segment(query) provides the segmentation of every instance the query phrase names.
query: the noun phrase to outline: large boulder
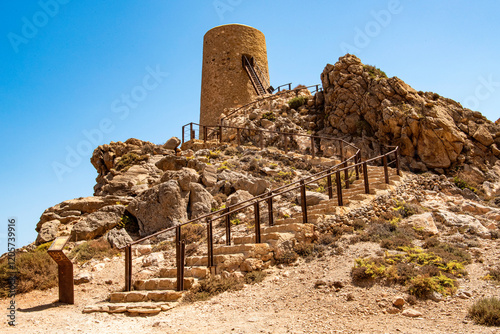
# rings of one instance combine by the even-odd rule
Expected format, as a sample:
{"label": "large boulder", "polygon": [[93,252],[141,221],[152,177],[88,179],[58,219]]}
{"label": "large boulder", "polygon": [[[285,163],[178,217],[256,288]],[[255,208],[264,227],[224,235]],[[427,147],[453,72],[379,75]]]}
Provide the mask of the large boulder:
{"label": "large boulder", "polygon": [[112,247],[118,248],[122,248],[133,241],[129,234],[127,232],[124,228],[113,228],[112,230],[108,231],[107,235],[106,233],[106,238],[109,243]]}
{"label": "large boulder", "polygon": [[210,213],[212,208],[217,204],[213,197],[201,184],[195,183],[191,183],[190,188],[190,197],[189,204],[190,218],[193,219],[209,213]]}
{"label": "large boulder", "polygon": [[432,213],[428,212],[425,213],[412,215],[403,222],[407,224],[408,224],[421,231],[434,235],[438,234],[439,232],[436,226]]}
{"label": "large boulder", "polygon": [[53,240],[57,237],[58,233],[58,229],[61,223],[59,220],[53,220],[46,222],[41,226],[36,242],[37,245],[48,242]]}
{"label": "large boulder", "polygon": [[189,191],[191,182],[197,183],[200,179],[200,175],[193,169],[184,167],[180,170],[176,171],[171,171],[169,170],[165,172],[161,179],[161,182],[166,182],[172,180],[177,180],[181,189],[184,191]]}
{"label": "large boulder", "polygon": [[165,149],[174,150],[181,144],[181,140],[179,138],[175,137],[171,137],[163,146]]}
{"label": "large boulder", "polygon": [[[319,204],[322,201],[328,200],[330,198],[326,195],[321,193],[309,191],[306,191],[306,202],[307,206],[315,205]],[[300,194],[298,194],[297,197],[297,201],[299,205],[302,205],[302,198]]]}
{"label": "large boulder", "polygon": [[218,179],[224,181],[228,182],[237,190],[245,190],[254,196],[262,194],[270,190],[271,188],[271,183],[264,179],[255,177],[251,175],[247,175],[240,173],[228,170],[224,170],[218,175]]}
{"label": "large boulder", "polygon": [[72,239],[73,241],[88,240],[101,236],[119,224],[126,208],[122,205],[115,205],[113,206],[107,206],[99,210],[88,215],[73,225],[71,232]]}
{"label": "large boulder", "polygon": [[327,124],[323,132],[343,136],[349,141],[358,143],[354,138],[360,139],[367,144],[369,150],[363,150],[363,154],[372,155],[381,154],[377,147],[370,147],[375,143],[386,145],[400,145],[403,164],[416,167],[420,170],[431,169],[448,169],[468,163],[473,165],[490,163],[498,147],[494,146],[500,132],[500,127],[488,120],[478,112],[463,108],[459,103],[430,92],[418,92],[397,77],[388,78],[383,72],[372,66],[362,64],[356,56],[348,54],[340,58],[335,65],[327,65],[321,76],[325,99],[324,105]]}
{"label": "large boulder", "polygon": [[247,191],[245,190],[237,190],[237,191],[229,196],[228,197],[226,201],[226,204],[229,208],[229,206],[233,206],[237,204],[253,198],[254,196]]}
{"label": "large boulder", "polygon": [[148,235],[163,229],[173,226],[176,222],[183,221],[187,221],[187,208],[189,197],[189,193],[181,190],[178,182],[174,180],[162,183],[147,190],[142,193],[131,202],[126,209],[138,219],[139,230],[140,235]]}

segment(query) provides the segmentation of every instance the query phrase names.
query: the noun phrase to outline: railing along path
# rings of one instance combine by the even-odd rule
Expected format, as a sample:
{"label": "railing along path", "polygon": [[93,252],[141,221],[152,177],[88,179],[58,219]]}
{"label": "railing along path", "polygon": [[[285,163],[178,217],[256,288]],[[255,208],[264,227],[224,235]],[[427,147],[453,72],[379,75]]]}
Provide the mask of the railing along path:
{"label": "railing along path", "polygon": [[[306,186],[313,183],[326,178],[329,199],[333,199],[333,185],[332,178],[335,177],[336,191],[339,206],[343,206],[342,190],[350,187],[349,171],[354,174],[357,180],[363,175],[365,194],[370,194],[370,188],[368,174],[368,164],[379,160],[383,166],[385,183],[389,183],[388,165],[395,164],[396,172],[400,176],[399,155],[399,147],[391,147],[391,151],[376,157],[362,161],[360,149],[350,143],[338,138],[291,133],[261,129],[254,129],[220,125],[209,126],[190,123],[183,126],[182,142],[185,143],[184,132],[188,127],[190,140],[196,139],[196,125],[198,128],[198,137],[207,143],[210,132],[218,138],[219,144],[224,143],[224,135],[223,130],[236,132],[236,143],[240,146],[242,131],[249,131],[260,132],[260,149],[264,148],[264,134],[278,135],[283,138],[284,152],[288,152],[289,141],[295,136],[304,136],[310,138],[310,154],[313,159],[317,154],[314,140],[323,139],[338,143],[338,150],[341,162],[325,170],[236,204],[162,230],[133,242],[124,247],[125,251],[125,291],[130,291],[132,287],[132,246],[164,233],[175,230],[177,281],[177,291],[183,291],[184,287],[185,241],[182,237],[182,227],[195,223],[205,223],[207,230],[207,245],[208,267],[211,271],[215,267],[214,258],[213,221],[224,220],[225,227],[226,245],[231,245],[231,226],[230,217],[239,211],[253,206],[255,225],[255,243],[261,243],[261,230],[260,211],[261,202],[268,206],[268,226],[274,226],[273,198],[282,194],[298,190],[300,191],[303,224],[308,222]],[[354,154],[346,158],[344,156],[344,150],[347,146],[355,150]],[[342,185],[341,173],[344,173],[344,189]],[[388,163],[388,159],[394,154],[394,159]],[[228,141],[230,137],[226,134]]]}

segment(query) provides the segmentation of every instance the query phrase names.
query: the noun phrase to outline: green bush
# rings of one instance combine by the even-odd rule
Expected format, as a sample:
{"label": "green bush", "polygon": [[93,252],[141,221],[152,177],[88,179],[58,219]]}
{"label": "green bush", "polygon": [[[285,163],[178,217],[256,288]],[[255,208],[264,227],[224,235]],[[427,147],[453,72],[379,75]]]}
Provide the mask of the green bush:
{"label": "green bush", "polygon": [[363,69],[365,69],[368,73],[370,78],[375,79],[379,78],[379,77],[383,78],[387,78],[387,76],[385,72],[374,66],[370,65],[363,65]]}
{"label": "green bush", "polygon": [[483,298],[477,301],[469,308],[468,312],[468,316],[476,322],[477,324],[489,326],[500,326],[500,299],[493,297]]}
{"label": "green bush", "polygon": [[453,182],[454,180],[455,185],[459,188],[463,190],[464,189],[468,189],[474,192],[475,194],[477,191],[478,190],[468,184],[465,180],[458,178],[460,177],[455,176]]}
{"label": "green bush", "polygon": [[307,102],[307,97],[303,96],[297,96],[299,97],[292,98],[288,103],[291,109],[295,109],[296,110]]}
{"label": "green bush", "polygon": [[267,119],[267,120],[275,122],[276,118],[273,112],[271,111],[268,112],[264,113],[262,116],[263,119]]}

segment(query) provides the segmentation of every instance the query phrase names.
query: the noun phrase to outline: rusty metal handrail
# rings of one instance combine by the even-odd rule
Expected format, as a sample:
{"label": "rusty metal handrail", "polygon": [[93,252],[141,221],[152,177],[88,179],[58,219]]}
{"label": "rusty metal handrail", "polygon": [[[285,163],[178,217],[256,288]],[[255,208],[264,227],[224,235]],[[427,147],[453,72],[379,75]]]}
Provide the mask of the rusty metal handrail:
{"label": "rusty metal handrail", "polygon": [[[354,168],[356,172],[356,178],[359,179],[359,170],[362,166],[365,185],[365,192],[369,194],[367,163],[381,158],[384,167],[386,184],[389,182],[387,157],[391,154],[397,155],[395,161],[398,176],[400,175],[399,162],[399,147],[385,154],[365,161],[361,161],[361,150],[352,144],[341,139],[321,136],[315,136],[267,130],[242,128],[227,126],[204,126],[194,123],[190,123],[182,127],[184,135],[184,128],[189,125],[192,140],[194,138],[193,125],[203,126],[204,135],[209,127],[219,128],[222,143],[222,128],[255,130],[263,132],[265,131],[282,135],[307,136],[311,137],[311,144],[314,145],[313,139],[317,138],[331,140],[338,140],[340,144],[344,143],[358,150],[355,154],[343,161],[343,144],[340,148],[342,158],[340,163],[328,169],[286,185],[238,203],[180,224],[173,226],[137,240],[128,244],[121,249],[125,248],[125,291],[130,291],[132,287],[132,246],[161,234],[176,230],[176,250],[177,290],[183,290],[185,243],[181,238],[181,228],[185,225],[206,220],[207,227],[208,261],[209,267],[213,266],[213,221],[219,219],[226,218],[226,244],[231,245],[229,216],[253,205],[256,222],[255,227],[256,242],[260,242],[260,219],[259,206],[260,202],[267,202],[269,209],[269,225],[274,225],[272,204],[274,197],[300,188],[303,219],[304,224],[308,222],[305,186],[326,177],[328,181],[328,189],[329,199],[333,197],[331,176],[336,173],[337,194],[339,206],[343,205],[342,196],[342,187],[340,183],[340,172],[345,171],[345,189],[349,188],[349,169]],[[354,159],[354,165],[347,165]],[[314,148],[311,153],[314,158]]]}
{"label": "rusty metal handrail", "polygon": [[[268,96],[262,97],[264,98],[257,99],[240,107],[239,107],[234,110],[229,114],[223,117],[220,121],[221,125],[223,125],[225,120],[229,119],[228,118],[244,108],[245,108],[251,105],[277,96],[286,93],[298,91],[305,89],[312,88],[310,87],[315,87],[317,92],[321,91],[319,87],[320,83],[315,85],[311,85],[306,87],[302,87],[296,88],[292,90],[288,90],[278,91],[278,92]],[[290,84],[292,83],[288,84],[286,85],[292,85]]]}

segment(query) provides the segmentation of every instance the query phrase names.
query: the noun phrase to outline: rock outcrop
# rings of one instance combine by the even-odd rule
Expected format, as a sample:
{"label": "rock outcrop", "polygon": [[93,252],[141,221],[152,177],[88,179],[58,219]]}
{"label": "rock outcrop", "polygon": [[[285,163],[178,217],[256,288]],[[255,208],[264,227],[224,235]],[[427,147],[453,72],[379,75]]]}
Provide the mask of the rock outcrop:
{"label": "rock outcrop", "polygon": [[500,156],[500,127],[488,120],[478,112],[463,108],[459,103],[430,92],[418,92],[397,77],[387,78],[383,72],[372,66],[364,65],[356,56],[347,54],[339,59],[335,65],[327,65],[321,76],[324,91],[326,127],[323,132],[341,136],[349,136],[359,147],[370,148],[375,151],[379,149],[374,142],[386,145],[400,145],[404,163],[414,170],[423,171],[430,169],[445,170],[466,164],[473,165],[493,165]]}

